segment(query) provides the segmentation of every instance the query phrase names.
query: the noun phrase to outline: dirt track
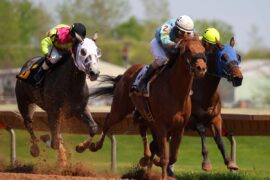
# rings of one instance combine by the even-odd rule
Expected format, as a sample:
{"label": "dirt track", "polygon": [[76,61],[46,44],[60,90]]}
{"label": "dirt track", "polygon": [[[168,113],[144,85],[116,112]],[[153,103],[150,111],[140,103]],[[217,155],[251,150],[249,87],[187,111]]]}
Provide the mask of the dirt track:
{"label": "dirt track", "polygon": [[[0,173],[0,179],[3,180],[97,180],[95,179],[103,180],[108,179],[108,178],[100,177],[87,177],[69,176],[51,175],[46,175],[34,174],[16,173]],[[110,178],[111,179],[118,179],[116,178]]]}

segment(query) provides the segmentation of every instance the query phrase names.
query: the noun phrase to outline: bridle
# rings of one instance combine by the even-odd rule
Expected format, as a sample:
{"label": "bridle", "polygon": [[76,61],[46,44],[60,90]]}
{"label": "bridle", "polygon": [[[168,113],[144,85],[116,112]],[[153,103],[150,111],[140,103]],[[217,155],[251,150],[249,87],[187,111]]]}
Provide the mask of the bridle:
{"label": "bridle", "polygon": [[188,57],[187,52],[183,52],[185,53],[184,56],[184,61],[189,71],[192,75],[194,75],[196,71],[196,68],[193,66],[195,65],[197,60],[199,59],[203,59],[206,64],[207,60],[207,59],[204,53],[197,53],[190,57]]}

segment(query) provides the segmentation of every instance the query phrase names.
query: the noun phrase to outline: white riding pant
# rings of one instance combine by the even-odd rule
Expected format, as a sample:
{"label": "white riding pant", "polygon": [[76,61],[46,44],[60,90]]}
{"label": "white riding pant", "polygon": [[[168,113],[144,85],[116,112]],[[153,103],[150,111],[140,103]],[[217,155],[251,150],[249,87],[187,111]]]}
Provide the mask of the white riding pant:
{"label": "white riding pant", "polygon": [[[150,43],[150,47],[152,55],[153,55],[155,64],[159,65],[157,66],[162,66],[164,64],[168,61],[168,57],[167,57],[165,52],[163,48],[161,46],[156,39],[155,37]],[[149,67],[148,65],[143,67],[137,76],[133,84],[134,86],[138,86],[139,83],[144,76],[144,75]]]}
{"label": "white riding pant", "polygon": [[161,46],[156,39],[155,37],[151,42],[150,44],[151,52],[154,58],[155,63],[159,66],[161,66],[167,62],[169,60],[164,50]]}
{"label": "white riding pant", "polygon": [[[49,50],[49,55],[51,58],[50,62],[53,64],[57,63],[62,57],[62,56],[58,51],[56,48],[52,47],[50,47]],[[45,70],[49,69],[49,67],[45,61],[42,66],[43,69]]]}

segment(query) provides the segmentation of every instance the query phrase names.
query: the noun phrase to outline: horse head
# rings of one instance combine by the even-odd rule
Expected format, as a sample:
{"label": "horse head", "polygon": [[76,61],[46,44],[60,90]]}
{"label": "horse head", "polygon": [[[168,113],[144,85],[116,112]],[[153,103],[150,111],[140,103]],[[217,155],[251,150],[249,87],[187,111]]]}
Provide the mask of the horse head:
{"label": "horse head", "polygon": [[217,72],[219,76],[227,78],[228,81],[231,81],[234,87],[240,86],[242,84],[243,76],[239,66],[241,62],[241,58],[239,54],[235,51],[233,47],[235,43],[233,36],[230,41],[230,45],[223,45],[219,42],[217,42],[218,49],[217,58],[218,59],[217,66]]}
{"label": "horse head", "polygon": [[100,71],[99,72],[98,65],[99,59],[101,56],[101,52],[99,48],[96,45],[95,41],[91,39],[87,38],[85,38],[77,47],[75,59],[74,58],[75,64],[79,70],[85,72],[89,77],[91,81],[93,81],[97,79],[99,75]]}
{"label": "horse head", "polygon": [[207,70],[206,62],[205,49],[202,45],[198,35],[196,33],[193,37],[187,36],[184,37],[183,40],[180,41],[180,43],[178,47],[180,48],[180,56],[183,55],[184,59],[185,62],[191,74],[196,78],[203,78]]}

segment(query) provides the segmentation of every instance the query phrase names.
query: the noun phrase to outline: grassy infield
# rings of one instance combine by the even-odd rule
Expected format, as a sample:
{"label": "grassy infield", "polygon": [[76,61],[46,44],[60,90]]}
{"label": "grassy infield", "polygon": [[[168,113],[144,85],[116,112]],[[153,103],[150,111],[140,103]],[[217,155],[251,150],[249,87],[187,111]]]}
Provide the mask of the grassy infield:
{"label": "grassy infield", "polygon": [[[269,137],[236,137],[237,143],[237,162],[240,168],[240,170],[236,173],[229,173],[224,165],[220,154],[216,146],[211,138],[207,139],[210,156],[213,167],[213,173],[205,173],[201,171],[201,156],[200,139],[197,137],[189,137],[185,136],[181,145],[181,152],[177,163],[175,167],[177,177],[183,179],[270,179],[270,141]],[[75,153],[74,148],[77,143],[85,139],[85,135],[71,135],[65,134],[64,137],[66,147],[69,154],[70,161],[74,164],[78,163],[82,163],[85,167],[93,169],[102,174],[110,170],[110,143],[107,138],[102,150],[98,152],[94,153],[87,151],[81,154]],[[118,167],[117,174],[120,175],[133,169],[139,159],[142,155],[142,144],[139,136],[117,136],[117,165]],[[28,152],[29,143],[27,131],[16,131],[17,135],[17,160],[24,164],[39,164],[43,162],[50,163],[52,167],[56,159],[56,154],[53,150],[49,149],[40,143],[41,155],[39,158],[33,159]],[[0,132],[0,159],[5,164],[9,164],[9,134],[2,130]],[[228,149],[228,141],[225,140],[227,149]],[[160,168],[156,170],[160,173]]]}
{"label": "grassy infield", "polygon": [[[212,138],[207,138],[208,148],[213,167],[213,171],[210,173],[201,172],[201,163],[202,159],[201,154],[201,148],[200,139],[197,137],[192,137],[184,136],[180,149],[179,158],[175,167],[177,177],[183,179],[266,179],[270,179],[270,137],[236,137],[237,145],[237,163],[240,169],[237,173],[229,173],[224,164],[221,156]],[[67,149],[68,155],[70,153],[69,160],[72,164],[81,163],[88,168],[93,169],[98,173],[105,174],[109,173],[110,167],[110,143],[107,137],[103,149],[95,153],[87,151],[81,154],[74,152],[74,148],[77,143],[82,141],[87,137],[84,135],[74,135],[64,134],[65,146]],[[142,144],[139,136],[117,136],[117,175],[121,176],[123,174],[134,169],[138,161],[142,156]],[[36,164],[40,165],[43,163],[54,166],[56,159],[56,152],[47,148],[44,144],[40,143],[41,154],[39,158],[32,158],[29,152],[29,135],[24,131],[16,131],[17,141],[17,160],[23,164]],[[9,142],[10,138],[8,133],[4,130],[0,130],[0,165],[9,163]],[[269,114],[269,109],[264,110],[248,109],[246,111],[231,109],[225,110],[223,108],[223,113],[238,113]],[[5,106],[0,106],[0,110],[13,110],[17,111],[15,104],[9,107]],[[105,111],[109,110],[103,107],[101,108],[92,109],[92,111]],[[227,140],[225,140],[227,152],[229,149],[229,145]],[[154,168],[159,172],[160,172],[160,169]]]}

